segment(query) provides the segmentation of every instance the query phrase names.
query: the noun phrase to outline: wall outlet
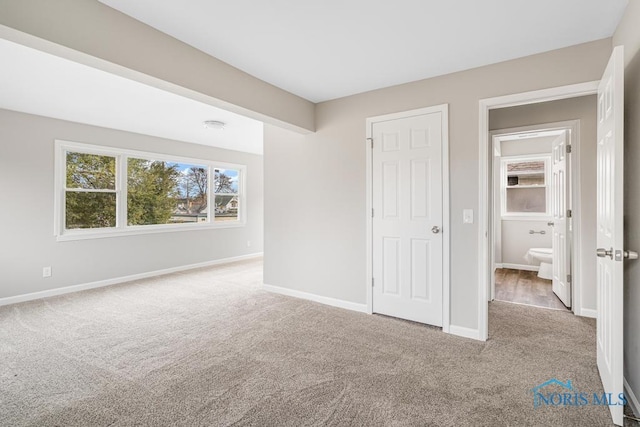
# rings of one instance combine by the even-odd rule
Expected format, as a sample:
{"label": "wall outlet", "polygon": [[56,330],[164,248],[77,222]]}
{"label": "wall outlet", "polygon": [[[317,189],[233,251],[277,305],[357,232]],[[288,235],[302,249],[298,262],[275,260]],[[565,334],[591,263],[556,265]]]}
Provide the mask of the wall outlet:
{"label": "wall outlet", "polygon": [[251,247],[251,241],[247,241],[247,247]]}
{"label": "wall outlet", "polygon": [[52,273],[52,271],[51,266],[46,266],[48,267],[43,267],[42,273],[43,277],[44,278],[51,277]]}

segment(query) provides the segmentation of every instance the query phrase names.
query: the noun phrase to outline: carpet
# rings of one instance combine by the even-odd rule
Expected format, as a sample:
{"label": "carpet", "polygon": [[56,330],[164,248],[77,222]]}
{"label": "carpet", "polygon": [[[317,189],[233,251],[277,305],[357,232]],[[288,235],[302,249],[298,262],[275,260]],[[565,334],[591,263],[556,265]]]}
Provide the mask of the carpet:
{"label": "carpet", "polygon": [[552,378],[571,380],[575,390],[602,393],[595,360],[595,322],[569,313],[498,302],[490,303],[490,340],[484,343],[449,335],[436,328],[378,315],[367,315],[262,291],[262,260],[253,260],[174,274],[0,308],[0,426],[360,426],[542,426],[611,426],[607,407],[598,406],[534,408],[532,388]]}

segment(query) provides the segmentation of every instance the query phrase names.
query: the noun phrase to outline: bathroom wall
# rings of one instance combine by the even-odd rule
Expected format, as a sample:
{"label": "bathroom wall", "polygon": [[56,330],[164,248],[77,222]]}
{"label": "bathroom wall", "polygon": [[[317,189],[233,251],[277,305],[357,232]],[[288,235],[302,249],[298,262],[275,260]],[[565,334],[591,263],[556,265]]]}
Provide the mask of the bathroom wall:
{"label": "bathroom wall", "polygon": [[[531,248],[552,248],[552,238],[551,227],[547,225],[548,220],[503,220],[501,221],[502,239],[502,264],[504,268],[510,268],[538,270],[538,265],[530,265],[524,258],[527,252]],[[543,230],[546,234],[529,234],[529,230],[533,230],[537,232]]]}
{"label": "bathroom wall", "polygon": [[[535,219],[519,217],[499,216],[497,220],[496,228],[498,232],[496,250],[496,263],[505,268],[512,268],[537,270],[539,265],[529,265],[524,257],[529,249],[534,247],[539,248],[552,246],[551,235],[551,227],[546,224],[552,218],[548,217],[535,218]],[[555,137],[541,137],[510,141],[501,141],[499,149],[500,156],[494,156],[494,187],[497,192],[495,212],[501,213],[500,194],[500,181],[501,177],[500,168],[501,157],[551,153],[551,143]],[[530,229],[537,232],[544,230],[545,234],[529,234]]]}
{"label": "bathroom wall", "polygon": [[551,136],[547,137],[530,138],[514,141],[503,141],[501,144],[501,156],[514,156],[536,154],[550,154],[552,147],[552,141],[557,137]]}

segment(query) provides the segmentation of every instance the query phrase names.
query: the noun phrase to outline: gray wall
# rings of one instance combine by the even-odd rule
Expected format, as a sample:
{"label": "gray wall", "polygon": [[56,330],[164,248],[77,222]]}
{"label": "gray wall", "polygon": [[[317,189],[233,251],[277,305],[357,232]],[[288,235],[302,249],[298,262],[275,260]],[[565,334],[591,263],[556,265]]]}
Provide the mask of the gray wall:
{"label": "gray wall", "polygon": [[[502,238],[501,243],[502,252],[501,257],[501,262],[505,264],[528,265],[524,257],[530,248],[552,248],[552,239],[551,230],[546,220],[503,220],[501,223]],[[544,230],[547,234],[529,234],[529,230],[539,231]],[[540,265],[537,261],[531,265]]]}
{"label": "gray wall", "polygon": [[[367,117],[447,103],[450,109],[451,243],[451,325],[477,329],[478,309],[478,224],[462,224],[462,210],[468,207],[478,211],[478,100],[485,98],[600,79],[611,51],[611,39],[593,42],[466,71],[369,92],[319,104],[316,111],[316,133],[300,136],[268,126],[265,130],[265,224],[266,234],[265,283],[362,304],[366,302],[366,260],[365,121]],[[281,208],[283,202],[292,208],[286,210]]]}
{"label": "gray wall", "polygon": [[[625,53],[625,192],[625,248],[640,251],[640,24],[640,1],[630,1],[622,21],[614,35],[613,46],[624,45]],[[635,393],[636,399],[640,397],[640,261],[625,262],[624,326],[625,330],[624,343],[625,377],[630,387]]]}
{"label": "gray wall", "polygon": [[[4,110],[0,110],[0,225],[2,229],[0,244],[0,298],[18,295],[191,264],[261,252],[263,247],[263,156],[174,141],[36,116]],[[238,228],[158,233],[144,235],[57,242],[53,232],[54,216],[54,139],[59,139],[229,162],[247,165],[247,226]],[[42,278],[43,266],[52,266],[52,278]],[[251,241],[251,247],[247,247],[247,241]]]}
{"label": "gray wall", "polygon": [[163,33],[95,0],[1,0],[0,5],[0,24],[46,41],[38,40],[0,27],[0,35],[11,40],[80,62],[151,85],[261,120],[310,131],[314,131],[314,104],[306,100],[258,79],[168,35]]}
{"label": "gray wall", "polygon": [[590,262],[590,256],[595,256],[596,242],[596,145],[597,138],[596,107],[596,95],[587,96],[556,101],[492,110],[489,119],[490,130],[501,129],[580,119],[580,186],[582,231],[580,235],[583,260],[581,271],[581,286],[580,307],[584,309],[596,310],[596,267],[594,262]]}
{"label": "gray wall", "polygon": [[[547,154],[551,153],[552,149],[552,142],[556,137],[545,137],[529,138],[521,140],[517,140],[501,141],[501,156],[510,156],[534,154],[546,153]],[[490,122],[496,118],[496,113],[499,117],[501,112],[508,112],[509,109],[503,109],[499,110],[490,110]]]}

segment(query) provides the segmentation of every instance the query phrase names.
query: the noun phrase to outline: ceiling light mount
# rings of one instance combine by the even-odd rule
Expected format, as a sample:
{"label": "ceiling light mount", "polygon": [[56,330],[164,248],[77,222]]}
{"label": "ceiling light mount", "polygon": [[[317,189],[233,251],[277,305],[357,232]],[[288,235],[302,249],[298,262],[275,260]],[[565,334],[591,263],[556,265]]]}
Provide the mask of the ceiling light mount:
{"label": "ceiling light mount", "polygon": [[214,120],[207,120],[203,122],[203,126],[206,128],[211,129],[222,130],[225,128],[226,124],[225,122]]}

